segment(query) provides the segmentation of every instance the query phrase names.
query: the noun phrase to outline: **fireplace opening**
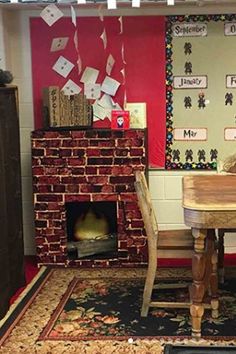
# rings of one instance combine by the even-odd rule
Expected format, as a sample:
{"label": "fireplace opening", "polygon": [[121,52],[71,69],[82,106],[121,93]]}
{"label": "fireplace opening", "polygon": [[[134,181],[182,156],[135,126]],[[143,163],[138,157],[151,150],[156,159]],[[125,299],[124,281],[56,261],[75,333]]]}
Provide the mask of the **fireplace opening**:
{"label": "fireplace opening", "polygon": [[67,245],[68,257],[69,259],[92,258],[96,255],[100,255],[104,258],[109,257],[118,250],[117,233],[117,202],[74,202],[66,203],[66,216],[67,238]]}

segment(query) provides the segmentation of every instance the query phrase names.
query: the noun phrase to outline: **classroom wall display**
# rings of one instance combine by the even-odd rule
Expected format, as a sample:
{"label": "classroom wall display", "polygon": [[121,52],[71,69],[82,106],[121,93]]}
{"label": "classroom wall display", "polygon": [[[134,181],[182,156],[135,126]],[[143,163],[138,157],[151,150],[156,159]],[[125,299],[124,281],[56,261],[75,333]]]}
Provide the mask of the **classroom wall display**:
{"label": "classroom wall display", "polygon": [[[100,103],[93,107],[94,118],[93,123],[93,128],[111,128],[111,116],[103,119],[106,104],[117,104],[114,109],[125,109],[125,102],[134,103],[145,102],[147,111],[148,143],[149,167],[165,167],[166,110],[165,83],[165,16],[104,16],[103,21],[99,15],[92,17],[66,17],[61,14],[59,19],[50,26],[41,17],[35,17],[30,19],[34,113],[35,119],[35,129],[43,128],[42,115],[42,91],[44,87],[57,86],[68,95],[72,90],[78,93],[84,93],[95,103],[98,99]],[[108,96],[112,97],[112,101],[107,101]]]}
{"label": "classroom wall display", "polygon": [[236,15],[188,15],[184,16],[170,16],[167,21],[166,32],[166,107],[167,114],[166,125],[166,169],[187,169],[211,170],[217,168],[217,162],[224,159],[235,151],[236,131],[236,68],[235,64],[236,50]]}

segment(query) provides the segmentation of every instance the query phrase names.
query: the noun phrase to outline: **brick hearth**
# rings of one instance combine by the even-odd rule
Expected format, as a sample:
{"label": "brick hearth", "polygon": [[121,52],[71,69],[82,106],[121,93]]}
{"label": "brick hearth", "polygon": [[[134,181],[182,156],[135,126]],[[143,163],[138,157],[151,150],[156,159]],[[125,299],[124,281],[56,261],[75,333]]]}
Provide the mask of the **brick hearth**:
{"label": "brick hearth", "polygon": [[[136,194],[134,188],[134,169],[144,170],[147,166],[146,145],[146,130],[137,130],[117,131],[113,130],[59,131],[48,131],[40,130],[32,132],[32,164],[34,199],[35,217],[35,232],[38,261],[38,265],[47,265],[51,264],[67,266],[140,266],[146,264],[147,259],[146,240],[143,229],[143,224],[137,202]],[[70,202],[80,202],[83,201],[117,201],[118,251],[116,257],[105,259],[87,259],[70,260],[67,256],[66,218],[65,203]]]}

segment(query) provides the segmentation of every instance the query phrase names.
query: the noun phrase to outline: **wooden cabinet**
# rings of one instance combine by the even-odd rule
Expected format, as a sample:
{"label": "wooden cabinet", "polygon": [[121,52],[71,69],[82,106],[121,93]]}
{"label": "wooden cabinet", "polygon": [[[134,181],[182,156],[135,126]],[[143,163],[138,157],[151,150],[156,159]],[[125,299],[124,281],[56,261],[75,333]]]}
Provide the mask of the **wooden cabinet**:
{"label": "wooden cabinet", "polygon": [[19,287],[23,286],[25,282],[24,275],[24,260],[23,237],[22,212],[21,185],[20,150],[19,129],[18,110],[17,87],[0,87],[0,229],[0,319],[4,316],[8,309],[9,305],[9,301],[11,297]]}

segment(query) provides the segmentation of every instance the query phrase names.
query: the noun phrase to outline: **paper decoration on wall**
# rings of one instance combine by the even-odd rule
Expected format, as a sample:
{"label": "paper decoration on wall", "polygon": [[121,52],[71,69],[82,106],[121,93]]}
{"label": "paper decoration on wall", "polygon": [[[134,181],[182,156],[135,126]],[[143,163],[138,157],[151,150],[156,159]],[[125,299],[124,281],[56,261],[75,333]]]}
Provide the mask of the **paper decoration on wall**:
{"label": "paper decoration on wall", "polygon": [[51,26],[56,22],[62,17],[63,17],[63,12],[59,10],[57,6],[53,4],[51,4],[49,5],[43,9],[41,13],[40,12],[40,17],[49,25],[47,26]]}
{"label": "paper decoration on wall", "polygon": [[218,151],[215,149],[211,149],[210,152],[210,160],[212,161],[216,161],[218,156]]}
{"label": "paper decoration on wall", "polygon": [[101,92],[101,86],[100,84],[86,83],[85,84],[84,89],[84,93],[87,99],[96,99],[100,98]]}
{"label": "paper decoration on wall", "polygon": [[102,13],[103,5],[104,4],[100,4],[98,8],[98,12],[100,20],[101,21],[103,22],[104,20],[103,11]]}
{"label": "paper decoration on wall", "polygon": [[68,42],[69,38],[70,37],[63,37],[59,38],[54,38],[52,41],[50,51],[53,52],[61,50],[64,50]]}
{"label": "paper decoration on wall", "polygon": [[80,75],[82,71],[82,60],[80,55],[78,52],[77,66],[78,70],[78,74]]}
{"label": "paper decoration on wall", "polygon": [[121,51],[122,59],[123,64],[126,64],[124,50],[124,43],[122,43]]}
{"label": "paper decoration on wall", "polygon": [[186,162],[191,161],[193,161],[193,151],[191,149],[187,149],[185,152],[185,156]]}
{"label": "paper decoration on wall", "polygon": [[118,19],[120,23],[120,33],[118,34],[123,34],[123,18],[121,15]]}
{"label": "paper decoration on wall", "polygon": [[77,0],[77,4],[86,4],[86,0]]}
{"label": "paper decoration on wall", "polygon": [[185,74],[192,74],[192,63],[190,62],[186,62],[184,67],[185,69]]}
{"label": "paper decoration on wall", "polygon": [[71,95],[78,94],[82,91],[81,90],[80,86],[79,86],[73,81],[69,79],[62,89],[61,89],[64,93],[66,95]]}
{"label": "paper decoration on wall", "polygon": [[101,38],[103,43],[103,44],[105,50],[107,46],[107,39],[106,30],[104,29],[100,37]]}
{"label": "paper decoration on wall", "polygon": [[113,56],[111,55],[113,54],[109,54],[108,59],[107,57],[106,71],[107,75],[109,75],[110,76],[115,63],[115,60]]}
{"label": "paper decoration on wall", "polygon": [[140,6],[140,0],[132,0],[132,7],[134,7],[139,8]]}
{"label": "paper decoration on wall", "polygon": [[184,51],[185,55],[190,55],[192,52],[192,44],[190,42],[186,42],[184,45]]}
{"label": "paper decoration on wall", "polygon": [[99,70],[96,69],[91,67],[86,67],[84,71],[80,80],[81,82],[86,83],[95,83],[99,74]]}
{"label": "paper decoration on wall", "polygon": [[198,157],[198,161],[201,162],[205,162],[206,160],[205,154],[206,154],[204,149],[199,149],[197,153]]}
{"label": "paper decoration on wall", "polygon": [[229,105],[227,104],[232,105],[233,103],[233,94],[231,92],[227,92],[225,95],[225,105]]}
{"label": "paper decoration on wall", "polygon": [[184,105],[186,109],[189,108],[193,107],[192,106],[192,100],[190,96],[186,96],[185,98],[184,96]]}
{"label": "paper decoration on wall", "polygon": [[120,71],[123,77],[123,81],[122,84],[123,86],[126,82],[125,69],[126,68],[121,69]]}
{"label": "paper decoration on wall", "polygon": [[142,129],[146,128],[147,124],[146,123],[146,103],[144,102],[138,102],[136,103],[126,103],[126,106],[125,104],[124,109],[129,111],[130,113],[130,128],[138,129]]}
{"label": "paper decoration on wall", "polygon": [[200,92],[198,96],[199,97],[198,100],[198,107],[199,109],[203,108],[203,110],[206,106],[205,94],[202,92]]}
{"label": "paper decoration on wall", "polygon": [[72,22],[76,28],[77,23],[76,25],[76,14],[75,10],[73,6],[71,6],[71,18]]}
{"label": "paper decoration on wall", "polygon": [[127,94],[125,89],[124,92],[124,99],[123,106],[125,107],[127,103]]}
{"label": "paper decoration on wall", "polygon": [[236,75],[226,75],[226,87],[229,88],[236,88]]}
{"label": "paper decoration on wall", "polygon": [[74,38],[73,39],[76,51],[78,52],[78,34],[77,29],[74,34]]}
{"label": "paper decoration on wall", "polygon": [[93,105],[93,121],[104,120],[102,119],[109,118],[107,119],[111,120],[111,110],[107,109],[103,107],[98,104],[98,101],[95,101]]}
{"label": "paper decoration on wall", "polygon": [[74,66],[75,65],[68,60],[62,56],[60,56],[54,65],[52,69],[65,78],[67,77],[73,68]]}
{"label": "paper decoration on wall", "polygon": [[103,94],[103,95],[98,102],[99,105],[105,108],[114,109],[114,106],[115,104],[112,98],[112,97],[107,94]]}
{"label": "paper decoration on wall", "polygon": [[114,96],[116,93],[120,85],[120,82],[116,81],[118,80],[113,79],[108,76],[107,75],[102,83],[101,90],[109,95]]}
{"label": "paper decoration on wall", "polygon": [[175,161],[179,162],[180,160],[180,153],[179,149],[174,149],[172,152],[172,158],[175,163]]}
{"label": "paper decoration on wall", "polygon": [[107,8],[110,9],[116,9],[117,7],[116,0],[107,0]]}

